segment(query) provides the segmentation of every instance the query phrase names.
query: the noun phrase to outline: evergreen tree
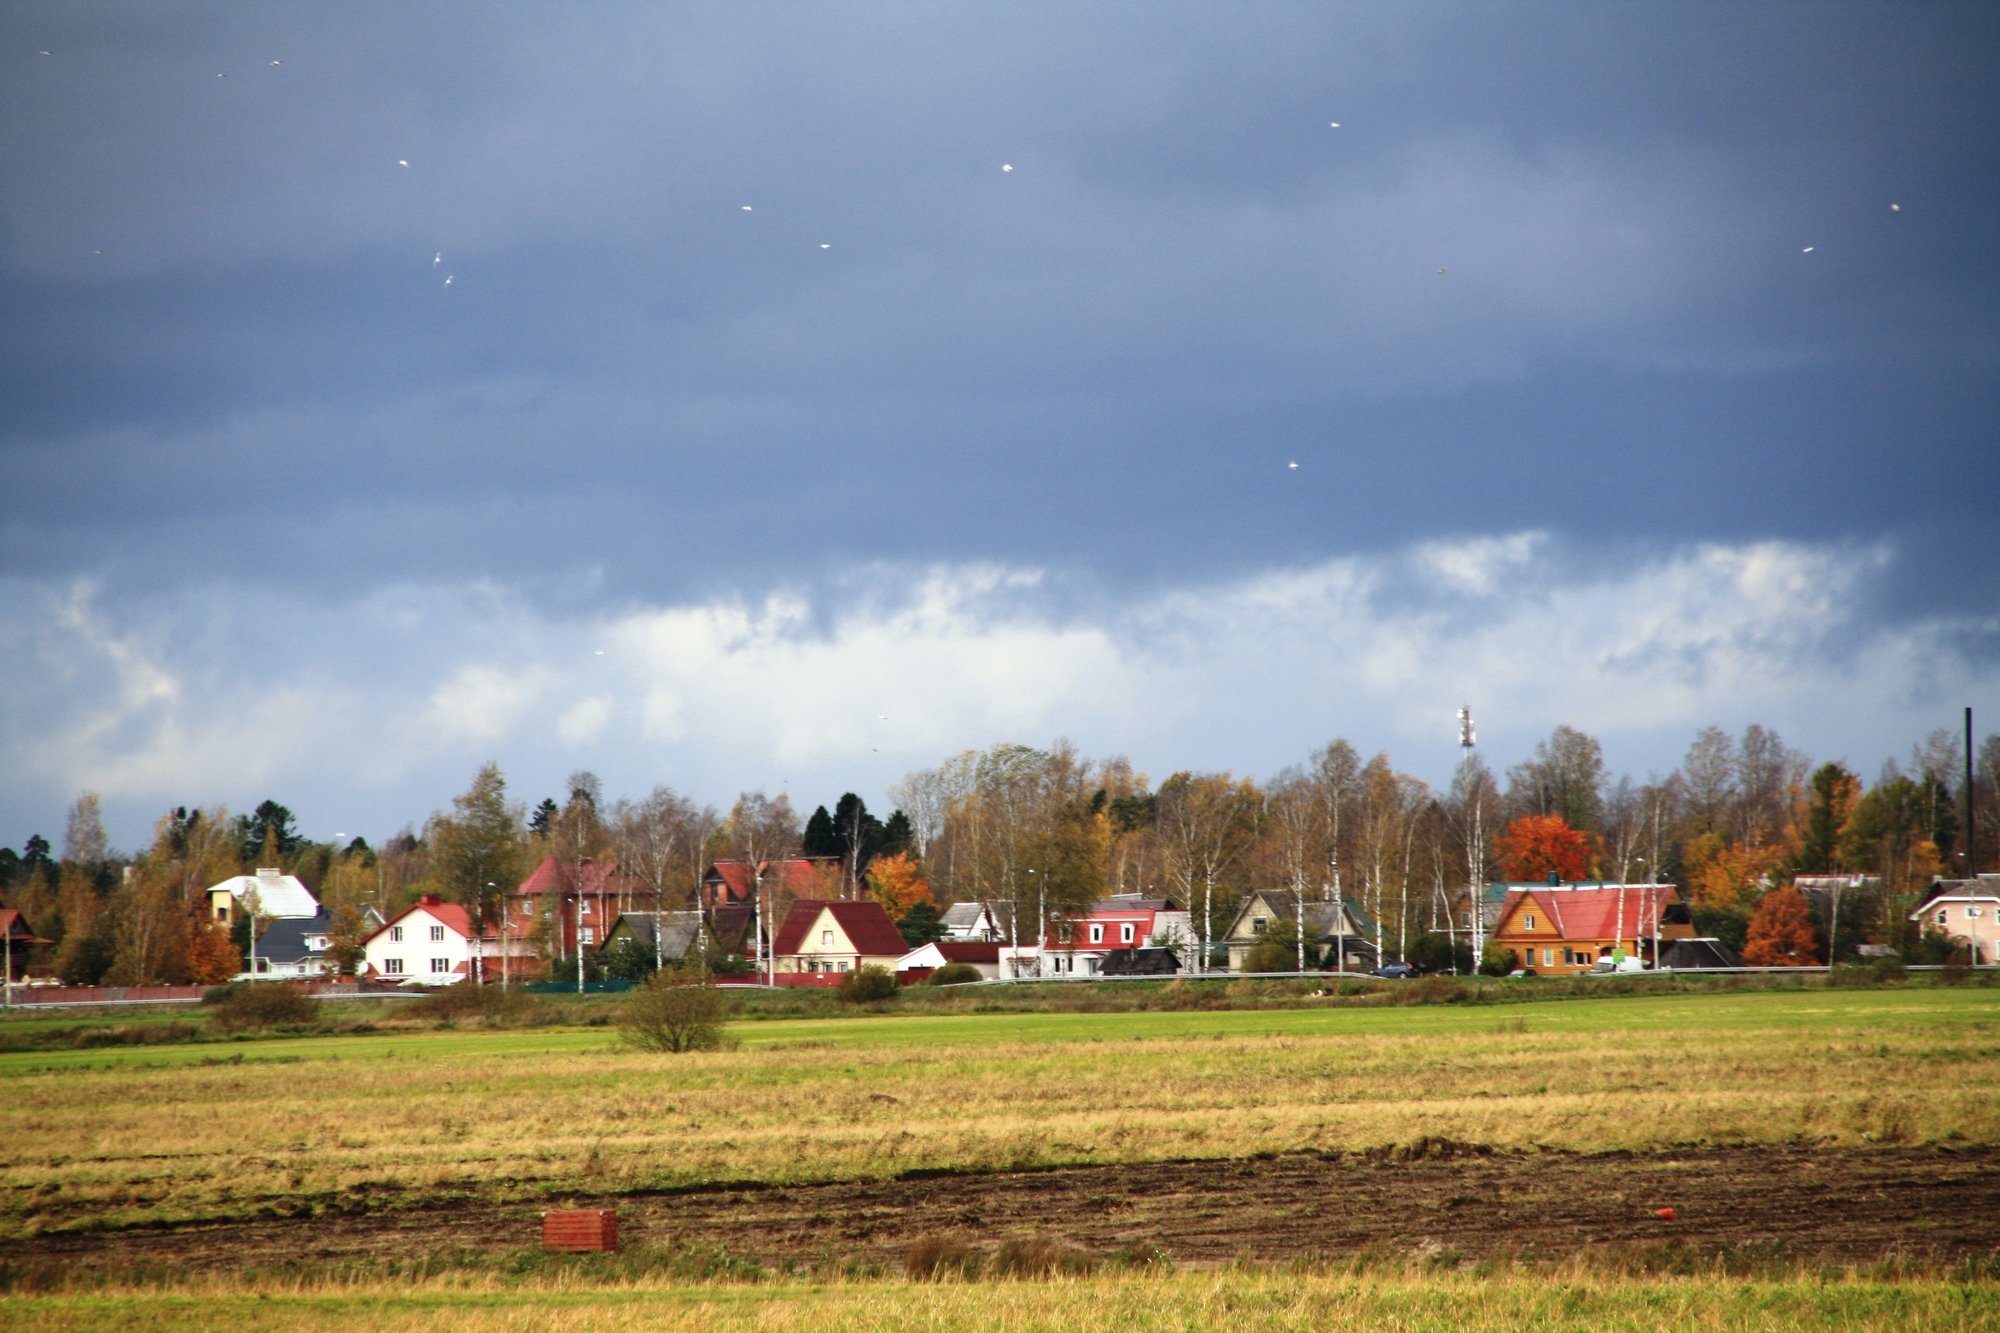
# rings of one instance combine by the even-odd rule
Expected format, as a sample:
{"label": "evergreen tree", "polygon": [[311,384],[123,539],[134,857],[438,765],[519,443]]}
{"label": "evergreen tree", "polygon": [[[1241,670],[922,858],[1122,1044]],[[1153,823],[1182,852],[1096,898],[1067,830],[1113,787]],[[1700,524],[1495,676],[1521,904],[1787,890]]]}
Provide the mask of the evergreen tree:
{"label": "evergreen tree", "polygon": [[538,805],[528,822],[529,833],[539,841],[547,842],[551,836],[556,821],[560,813],[557,803],[551,798],[545,797]]}
{"label": "evergreen tree", "polygon": [[835,831],[832,817],[824,805],[817,806],[805,825],[802,840],[802,854],[808,857],[836,857],[841,855],[844,848]]}

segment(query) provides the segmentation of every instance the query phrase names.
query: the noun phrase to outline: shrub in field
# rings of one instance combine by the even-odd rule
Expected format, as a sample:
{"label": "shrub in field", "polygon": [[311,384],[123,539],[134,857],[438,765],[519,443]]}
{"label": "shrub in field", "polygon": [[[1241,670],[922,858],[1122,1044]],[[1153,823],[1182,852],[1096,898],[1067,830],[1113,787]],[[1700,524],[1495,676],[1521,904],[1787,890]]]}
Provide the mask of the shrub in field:
{"label": "shrub in field", "polygon": [[1872,979],[1879,984],[1907,981],[1908,972],[1900,958],[1890,956],[1875,959],[1870,968]]}
{"label": "shrub in field", "polygon": [[948,1277],[971,1279],[978,1277],[980,1266],[980,1256],[963,1237],[953,1233],[942,1233],[925,1236],[913,1242],[904,1253],[903,1268],[905,1276],[913,1280],[937,1280]]}
{"label": "shrub in field", "polygon": [[729,1005],[707,969],[696,967],[671,967],[657,972],[626,1004],[619,1019],[622,1039],[642,1050],[670,1053],[717,1049],[724,1045],[724,1025]]}
{"label": "shrub in field", "polygon": [[899,991],[895,974],[886,968],[876,965],[865,965],[847,974],[836,989],[836,997],[847,1004],[893,1001]]}
{"label": "shrub in field", "polygon": [[965,963],[950,963],[932,973],[927,980],[927,984],[934,986],[947,986],[977,982],[983,978],[975,966]]}
{"label": "shrub in field", "polygon": [[1488,941],[1483,948],[1479,962],[1479,972],[1489,977],[1506,977],[1516,968],[1515,956],[1512,950],[1495,942]]}
{"label": "shrub in field", "polygon": [[553,1006],[524,990],[493,984],[482,986],[467,981],[436,991],[410,1003],[406,1011],[415,1016],[449,1023],[470,1020],[485,1026],[527,1026],[552,1022],[556,1016]]}
{"label": "shrub in field", "polygon": [[1405,954],[1406,959],[1426,972],[1454,972],[1459,975],[1470,975],[1474,969],[1474,958],[1469,945],[1440,932],[1432,931],[1419,935],[1410,944]]}
{"label": "shrub in field", "polygon": [[1096,1258],[1084,1251],[1073,1248],[1052,1237],[1034,1236],[1006,1240],[994,1253],[988,1266],[990,1274],[997,1277],[1037,1278],[1061,1275],[1079,1276],[1089,1274],[1097,1267]]}
{"label": "shrub in field", "polygon": [[228,1033],[314,1026],[320,1018],[320,1005],[301,990],[281,982],[246,982],[205,992],[203,1003],[212,1009],[210,1025],[215,1030]]}

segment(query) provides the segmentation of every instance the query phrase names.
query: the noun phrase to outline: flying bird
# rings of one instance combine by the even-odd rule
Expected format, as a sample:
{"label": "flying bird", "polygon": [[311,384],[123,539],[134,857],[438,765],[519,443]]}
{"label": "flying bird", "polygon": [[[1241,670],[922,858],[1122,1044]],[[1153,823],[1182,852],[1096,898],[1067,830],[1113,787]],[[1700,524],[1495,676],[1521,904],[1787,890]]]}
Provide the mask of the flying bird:
{"label": "flying bird", "polygon": [[44,49],[38,51],[38,55],[42,57],[52,57],[52,51]]}
{"label": "flying bird", "polygon": [[269,67],[275,68],[280,67],[282,62],[274,59],[268,62]]}
{"label": "flying bird", "polygon": [[830,250],[830,243],[821,243],[819,248],[823,250]]}
{"label": "flying bird", "polygon": [[1003,164],[1001,170],[1005,173],[1010,173],[1014,171],[1014,167],[1011,163]]}
{"label": "flying bird", "polygon": [[444,281],[444,286],[448,287],[453,284],[454,279],[454,275],[447,275]]}
{"label": "flying bird", "polygon": [[741,207],[741,211],[748,212],[754,211],[751,205],[746,204]]}
{"label": "flying bird", "polygon": [[405,159],[399,159],[397,165],[403,168],[407,168],[410,166],[410,162]]}
{"label": "flying bird", "polygon": [[1338,129],[1342,127],[1339,122],[1330,122],[1330,128]]}
{"label": "flying bird", "polygon": [[1897,213],[1901,211],[1899,203],[1893,203],[1889,206],[1891,211]]}
{"label": "flying bird", "polygon": [[1297,470],[1299,466],[1298,461],[1290,461],[1288,464],[1288,469],[1293,470]]}
{"label": "flying bird", "polygon": [[434,257],[434,268],[435,268],[441,265],[442,255],[440,250]]}
{"label": "flying bird", "polygon": [[1801,253],[1813,253],[1816,247],[1810,245],[1803,248]]}

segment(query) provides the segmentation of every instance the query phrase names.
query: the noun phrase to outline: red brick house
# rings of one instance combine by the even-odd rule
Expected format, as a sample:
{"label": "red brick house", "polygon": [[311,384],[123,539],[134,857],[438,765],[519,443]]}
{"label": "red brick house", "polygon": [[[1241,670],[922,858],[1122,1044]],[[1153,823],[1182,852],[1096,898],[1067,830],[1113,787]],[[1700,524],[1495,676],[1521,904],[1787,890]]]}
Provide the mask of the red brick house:
{"label": "red brick house", "polygon": [[580,939],[583,948],[594,948],[605,939],[620,915],[627,911],[660,911],[657,893],[642,880],[617,874],[615,862],[589,859],[565,863],[546,855],[538,866],[509,896],[506,928],[509,941],[533,939],[545,914],[553,927],[549,943],[556,960],[574,957]]}

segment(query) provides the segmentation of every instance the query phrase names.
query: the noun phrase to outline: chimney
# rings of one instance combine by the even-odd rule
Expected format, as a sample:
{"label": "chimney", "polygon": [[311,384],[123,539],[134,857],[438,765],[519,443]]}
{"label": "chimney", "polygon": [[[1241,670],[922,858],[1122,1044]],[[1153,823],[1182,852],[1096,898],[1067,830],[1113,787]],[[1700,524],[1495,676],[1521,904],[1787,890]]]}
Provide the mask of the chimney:
{"label": "chimney", "polygon": [[426,907],[435,907],[441,904],[440,895],[427,893],[420,896],[420,905]]}
{"label": "chimney", "polygon": [[1548,887],[1560,887],[1562,881],[1559,871],[1551,870],[1548,876]]}

